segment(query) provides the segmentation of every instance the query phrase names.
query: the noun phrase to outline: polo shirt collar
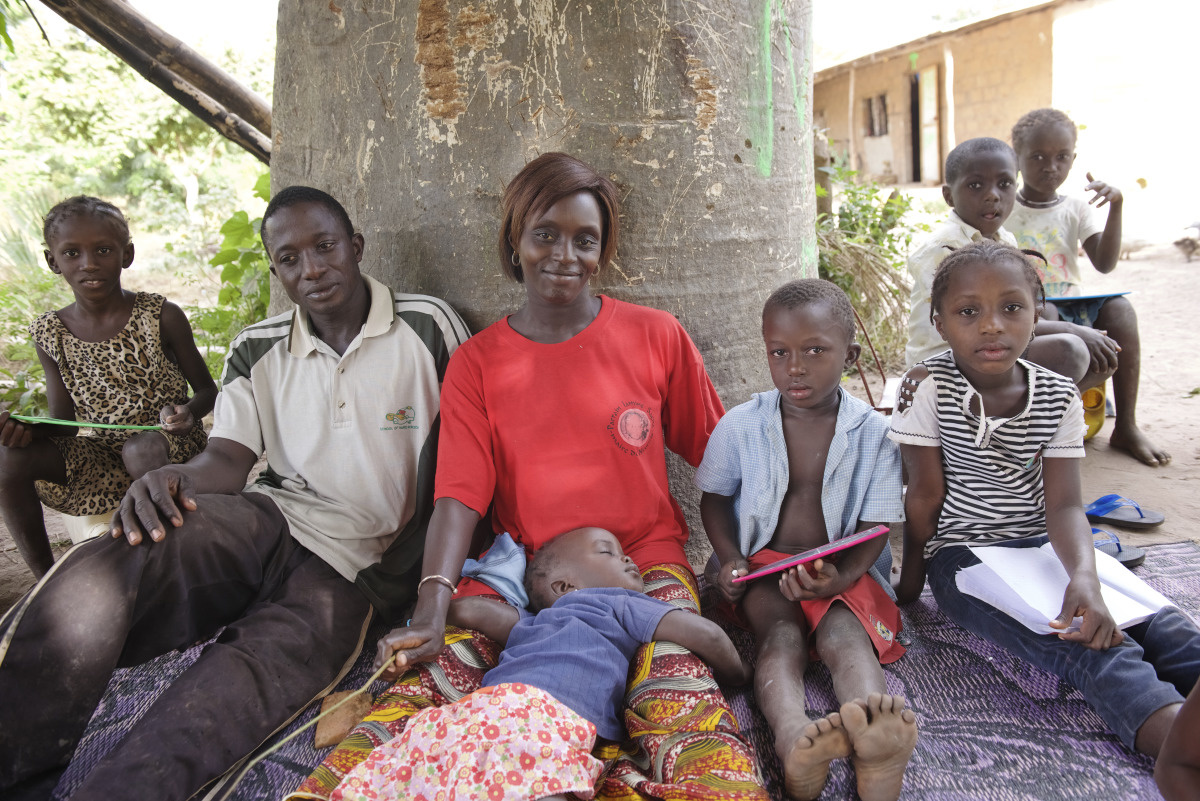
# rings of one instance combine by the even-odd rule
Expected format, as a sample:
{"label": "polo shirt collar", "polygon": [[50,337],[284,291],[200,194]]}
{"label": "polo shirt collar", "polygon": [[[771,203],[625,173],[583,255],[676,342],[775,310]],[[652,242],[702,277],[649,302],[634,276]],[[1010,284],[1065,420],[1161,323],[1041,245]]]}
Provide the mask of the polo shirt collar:
{"label": "polo shirt collar", "polygon": [[[363,274],[370,299],[368,315],[362,330],[362,339],[384,334],[390,329],[395,317],[395,309],[394,296],[390,288],[370,276]],[[312,330],[309,318],[298,305],[294,305],[288,350],[293,356],[304,357],[316,350],[316,337]]]}

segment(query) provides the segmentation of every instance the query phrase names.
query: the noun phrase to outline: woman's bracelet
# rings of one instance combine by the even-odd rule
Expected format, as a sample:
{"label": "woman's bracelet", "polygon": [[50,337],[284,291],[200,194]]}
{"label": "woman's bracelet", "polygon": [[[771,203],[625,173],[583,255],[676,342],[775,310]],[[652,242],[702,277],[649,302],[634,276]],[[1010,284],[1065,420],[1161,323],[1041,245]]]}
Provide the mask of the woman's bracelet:
{"label": "woman's bracelet", "polygon": [[418,594],[423,586],[430,581],[434,581],[442,584],[448,588],[453,592],[455,591],[455,584],[448,578],[442,575],[436,574],[432,574],[422,578],[418,584],[417,589]]}

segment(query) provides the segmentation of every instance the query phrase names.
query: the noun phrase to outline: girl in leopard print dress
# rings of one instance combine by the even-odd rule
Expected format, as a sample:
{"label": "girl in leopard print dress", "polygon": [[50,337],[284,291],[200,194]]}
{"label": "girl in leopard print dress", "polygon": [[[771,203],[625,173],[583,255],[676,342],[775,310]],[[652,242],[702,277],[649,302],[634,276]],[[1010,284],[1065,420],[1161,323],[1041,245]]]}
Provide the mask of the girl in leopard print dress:
{"label": "girl in leopard print dress", "polygon": [[200,420],[213,408],[217,392],[182,310],[159,295],[123,290],[120,273],[134,261],[134,247],[124,215],[113,204],[82,195],[57,204],[45,218],[46,264],[70,285],[76,301],[62,309],[41,314],[29,327],[44,372],[51,416],[59,419],[125,425],[160,425],[162,430],[136,431],[19,423],[0,410],[0,510],[21,554],[37,578],[45,574],[53,564],[41,503],[69,515],[97,515],[115,510],[132,480],[167,463],[185,461],[203,450],[207,439]]}

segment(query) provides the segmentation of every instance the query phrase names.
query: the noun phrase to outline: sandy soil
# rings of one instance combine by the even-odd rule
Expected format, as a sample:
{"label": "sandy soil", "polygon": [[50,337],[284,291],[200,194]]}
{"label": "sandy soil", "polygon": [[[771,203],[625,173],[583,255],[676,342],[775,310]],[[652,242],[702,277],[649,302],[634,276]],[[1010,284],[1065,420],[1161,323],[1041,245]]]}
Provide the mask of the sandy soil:
{"label": "sandy soil", "polygon": [[[1113,491],[1134,499],[1146,508],[1164,512],[1168,521],[1149,533],[1118,531],[1123,541],[1134,545],[1200,538],[1200,533],[1189,521],[1200,521],[1200,394],[1189,394],[1200,387],[1200,358],[1195,351],[1200,335],[1191,325],[1200,300],[1196,279],[1200,263],[1187,263],[1174,247],[1167,245],[1137,251],[1108,276],[1091,273],[1085,286],[1092,291],[1134,290],[1131,299],[1139,314],[1143,343],[1143,365],[1138,416],[1143,430],[1172,453],[1173,463],[1163,468],[1146,467],[1107,445],[1112,421],[1088,444],[1088,456],[1083,465],[1083,490],[1086,502]],[[7,530],[0,523],[0,611],[8,609],[34,582],[22,561]],[[59,553],[69,545],[57,512],[47,512],[48,529]]]}

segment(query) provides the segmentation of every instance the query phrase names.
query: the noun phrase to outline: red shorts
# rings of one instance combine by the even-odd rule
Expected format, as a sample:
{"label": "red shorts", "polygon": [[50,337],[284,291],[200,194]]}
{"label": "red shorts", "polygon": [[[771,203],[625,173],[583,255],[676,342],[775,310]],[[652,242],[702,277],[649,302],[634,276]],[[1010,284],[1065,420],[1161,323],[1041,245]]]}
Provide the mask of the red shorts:
{"label": "red shorts", "polygon": [[[865,573],[843,593],[829,597],[798,602],[797,617],[809,633],[814,631],[833,603],[841,601],[860,621],[871,640],[881,665],[897,661],[905,652],[905,647],[898,642],[896,636],[902,627],[899,609],[875,579]],[[792,555],[765,548],[747,557],[752,572]],[[818,661],[819,657],[810,638],[810,659]],[[778,575],[772,574],[757,581],[778,581]],[[739,608],[737,617],[745,623]]]}

